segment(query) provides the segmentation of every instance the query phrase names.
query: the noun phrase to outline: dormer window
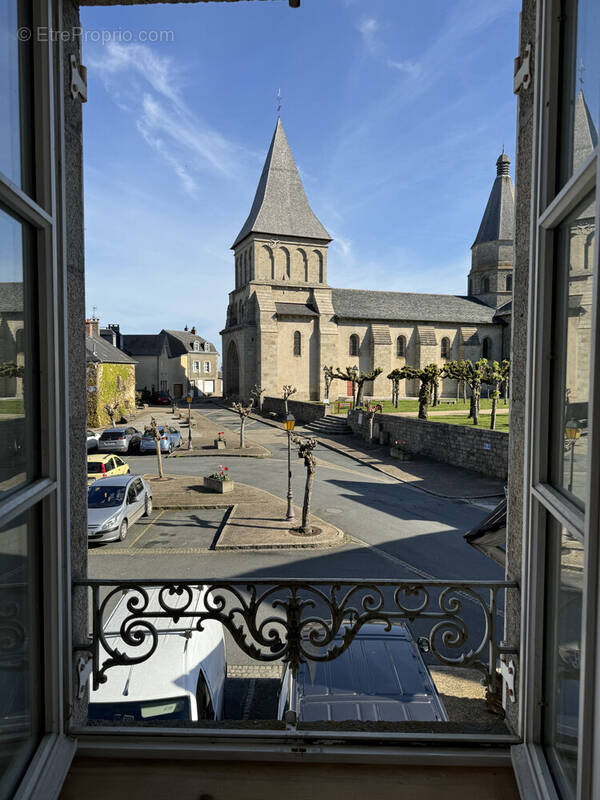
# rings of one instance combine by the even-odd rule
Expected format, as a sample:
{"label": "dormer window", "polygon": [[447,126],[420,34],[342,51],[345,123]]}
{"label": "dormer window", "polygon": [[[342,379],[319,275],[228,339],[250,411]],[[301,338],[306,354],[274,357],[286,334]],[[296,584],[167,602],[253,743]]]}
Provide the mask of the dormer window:
{"label": "dormer window", "polygon": [[193,343],[193,347],[194,351],[198,352],[201,350],[200,343],[197,339]]}

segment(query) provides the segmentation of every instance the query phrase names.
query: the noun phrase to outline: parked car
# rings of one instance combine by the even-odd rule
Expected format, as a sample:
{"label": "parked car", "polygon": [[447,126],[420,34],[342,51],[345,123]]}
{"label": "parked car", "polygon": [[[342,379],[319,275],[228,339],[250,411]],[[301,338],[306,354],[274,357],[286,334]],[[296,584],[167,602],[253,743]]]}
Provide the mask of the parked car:
{"label": "parked car", "polygon": [[98,479],[88,487],[88,542],[105,542],[125,539],[129,527],[143,515],[148,516],[152,510],[152,492],[145,480],[140,476],[125,475]]}
{"label": "parked car", "polygon": [[92,430],[88,429],[87,432],[87,441],[86,439],[87,452],[94,451],[98,449],[98,442],[100,437],[100,433],[97,433]]}
{"label": "parked car", "polygon": [[142,433],[134,427],[120,427],[105,429],[101,434],[98,445],[99,449],[108,452],[117,452],[128,453],[130,449],[138,447],[142,437]]}
{"label": "parked car", "polygon": [[152,394],[151,399],[151,403],[158,405],[171,405],[173,401],[172,396],[166,391],[157,391]]}
{"label": "parked car", "polygon": [[[202,622],[202,632],[196,629],[197,617],[183,617],[176,623],[171,619],[149,617],[148,621],[159,631],[157,648],[148,660],[139,664],[112,667],[107,673],[107,681],[97,689],[91,691],[88,712],[89,719],[116,722],[145,722],[157,720],[186,720],[190,721],[220,719],[223,713],[226,666],[224,633],[222,623],[212,620]],[[121,624],[132,615],[126,604],[132,596],[128,593],[121,598],[104,625],[104,638],[110,647],[116,646],[123,654],[140,655],[140,647],[132,647],[124,642],[120,634]],[[201,586],[192,588],[192,601],[187,611],[200,611],[204,609],[206,591]],[[187,603],[188,596],[184,592],[181,596],[164,594],[162,600],[174,609]],[[158,587],[148,590],[150,611],[159,610]],[[100,662],[109,657],[101,642],[100,647]]]}
{"label": "parked car", "polygon": [[[447,721],[447,715],[416,642],[404,624],[393,625],[389,632],[382,623],[363,625],[348,649],[332,661],[300,664],[296,679],[288,666],[284,672],[279,699],[278,718],[283,719],[289,718],[289,711],[295,712],[296,720],[305,722],[358,720],[366,721]],[[343,643],[341,634],[334,639],[334,645]],[[307,643],[309,630],[304,637]]]}
{"label": "parked car", "polygon": [[87,474],[88,480],[88,486],[99,479],[106,477],[113,477],[130,473],[130,466],[118,456],[99,454],[95,454],[87,456],[88,468]]}
{"label": "parked car", "polygon": [[[161,434],[161,438],[160,443],[161,453],[171,453],[174,448],[180,446],[182,438],[178,429],[170,427],[166,425],[159,425],[158,429]],[[156,453],[156,443],[152,433],[144,433],[141,440],[139,448],[139,453]],[[175,434],[170,431],[174,431],[179,434],[179,439],[177,444],[173,444],[176,439]]]}
{"label": "parked car", "polygon": [[183,439],[180,429],[175,426],[168,426],[168,431],[172,444],[173,448],[177,448],[181,446]]}

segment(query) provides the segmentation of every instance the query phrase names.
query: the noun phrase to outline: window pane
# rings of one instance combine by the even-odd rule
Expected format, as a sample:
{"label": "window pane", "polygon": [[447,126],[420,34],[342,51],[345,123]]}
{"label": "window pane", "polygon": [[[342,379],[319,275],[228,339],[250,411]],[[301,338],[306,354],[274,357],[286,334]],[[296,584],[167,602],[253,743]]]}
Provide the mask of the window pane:
{"label": "window pane", "polygon": [[40,606],[34,593],[38,584],[33,547],[33,532],[31,522],[20,516],[0,529],[0,797],[12,796],[12,791],[24,772],[39,737],[41,714],[41,684],[38,658],[40,630],[36,610]]}
{"label": "window pane", "polygon": [[27,74],[32,44],[26,38],[20,42],[19,32],[32,30],[28,9],[29,3],[12,0],[2,0],[0,5],[0,171],[13,182],[27,190],[30,188],[24,178],[23,159],[26,153],[24,142],[24,135],[28,127],[26,121],[28,104],[23,95],[23,87],[27,86]]}
{"label": "window pane", "polygon": [[552,749],[553,761],[557,778],[563,784],[566,797],[575,796],[578,752],[580,670],[584,552],[583,541],[557,525],[550,539],[551,551],[555,554],[558,574],[555,592],[549,616],[552,628],[550,635],[553,646],[549,659],[551,664],[550,678],[546,691],[546,701],[551,709],[549,723],[549,744]]}
{"label": "window pane", "polygon": [[588,407],[590,384],[590,356],[593,307],[595,231],[595,198],[592,193],[559,228],[556,285],[554,342],[555,386],[560,387],[560,395],[556,397],[553,428],[559,473],[553,479],[554,484],[582,504],[586,502],[588,438]]}
{"label": "window pane", "polygon": [[565,70],[564,113],[563,128],[567,146],[561,146],[562,156],[561,180],[563,185],[592,152],[598,143],[598,131],[600,119],[600,49],[598,45],[600,34],[600,4],[595,0],[571,1],[565,4],[565,12],[564,22],[565,32],[563,45],[566,63],[570,64],[570,69]]}
{"label": "window pane", "polygon": [[0,454],[0,498],[39,476],[37,451],[39,446],[37,403],[40,395],[36,385],[38,371],[35,367],[33,320],[36,316],[31,313],[34,291],[30,277],[32,270],[25,265],[31,265],[31,230],[0,210]]}

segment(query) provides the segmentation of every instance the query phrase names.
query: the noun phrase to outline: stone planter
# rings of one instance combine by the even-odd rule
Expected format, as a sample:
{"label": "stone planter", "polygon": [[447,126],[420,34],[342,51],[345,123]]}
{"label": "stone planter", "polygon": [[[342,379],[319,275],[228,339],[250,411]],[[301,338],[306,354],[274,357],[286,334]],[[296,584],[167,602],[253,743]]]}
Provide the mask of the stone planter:
{"label": "stone planter", "polygon": [[216,449],[226,449],[226,441],[221,439],[216,439],[218,440],[214,440],[214,445]]}
{"label": "stone planter", "polygon": [[411,455],[404,450],[393,446],[390,449],[390,456],[397,459],[402,461],[406,461],[411,460]]}
{"label": "stone planter", "polygon": [[204,487],[216,493],[228,493],[233,491],[234,487],[234,481],[228,480],[223,481],[209,477],[204,477],[203,480]]}

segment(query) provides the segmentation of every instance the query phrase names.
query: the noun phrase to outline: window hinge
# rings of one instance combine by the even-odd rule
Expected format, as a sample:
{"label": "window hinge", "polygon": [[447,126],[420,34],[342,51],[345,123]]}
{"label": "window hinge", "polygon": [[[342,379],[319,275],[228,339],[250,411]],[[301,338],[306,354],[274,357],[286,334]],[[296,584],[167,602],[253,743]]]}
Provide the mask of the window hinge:
{"label": "window hinge", "polygon": [[514,59],[514,80],[513,91],[516,95],[520,92],[521,88],[528,89],[531,81],[530,60],[530,56],[532,47],[529,42],[525,47],[525,52],[521,55]]}
{"label": "window hinge", "polygon": [[502,678],[502,706],[506,710],[508,698],[513,704],[516,700],[515,687],[515,676],[516,668],[513,660],[506,661],[504,657],[501,656],[500,665],[500,671]]}
{"label": "window hinge", "polygon": [[70,57],[71,71],[71,94],[74,100],[78,98],[83,102],[87,102],[87,68],[83,65],[78,63],[76,56],[72,54]]}
{"label": "window hinge", "polygon": [[85,689],[87,685],[93,669],[93,661],[92,654],[88,652],[79,654],[76,661],[76,668],[78,679],[78,698],[81,699],[84,697]]}

